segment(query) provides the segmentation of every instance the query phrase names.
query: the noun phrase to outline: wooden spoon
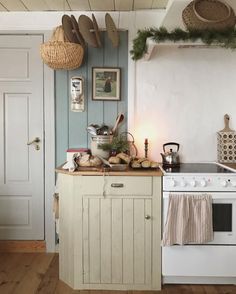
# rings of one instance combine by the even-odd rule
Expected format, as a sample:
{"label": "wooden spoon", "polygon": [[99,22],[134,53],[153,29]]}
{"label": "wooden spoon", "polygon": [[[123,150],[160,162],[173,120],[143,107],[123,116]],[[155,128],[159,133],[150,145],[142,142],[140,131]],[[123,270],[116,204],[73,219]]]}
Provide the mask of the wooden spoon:
{"label": "wooden spoon", "polygon": [[124,120],[124,114],[119,114],[117,117],[114,127],[113,126],[112,130],[113,135],[115,133],[117,129],[119,124]]}

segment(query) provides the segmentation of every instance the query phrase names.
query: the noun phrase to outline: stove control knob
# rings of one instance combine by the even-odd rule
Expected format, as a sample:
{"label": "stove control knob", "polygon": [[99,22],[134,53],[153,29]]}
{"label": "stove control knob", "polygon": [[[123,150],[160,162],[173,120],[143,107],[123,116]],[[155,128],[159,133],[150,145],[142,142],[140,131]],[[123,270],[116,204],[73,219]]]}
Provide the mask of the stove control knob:
{"label": "stove control knob", "polygon": [[186,182],[185,181],[181,181],[180,183],[181,187],[185,187],[186,186]]}
{"label": "stove control knob", "polygon": [[194,180],[193,179],[190,183],[191,186],[194,187],[196,186],[196,181]]}
{"label": "stove control knob", "polygon": [[207,184],[208,183],[204,180],[201,180],[200,183],[201,187],[205,187]]}
{"label": "stove control knob", "polygon": [[170,180],[170,185],[171,187],[175,187],[176,185],[176,184],[175,180]]}
{"label": "stove control knob", "polygon": [[221,186],[223,187],[227,187],[227,182],[228,181],[224,180],[222,181],[221,182]]}

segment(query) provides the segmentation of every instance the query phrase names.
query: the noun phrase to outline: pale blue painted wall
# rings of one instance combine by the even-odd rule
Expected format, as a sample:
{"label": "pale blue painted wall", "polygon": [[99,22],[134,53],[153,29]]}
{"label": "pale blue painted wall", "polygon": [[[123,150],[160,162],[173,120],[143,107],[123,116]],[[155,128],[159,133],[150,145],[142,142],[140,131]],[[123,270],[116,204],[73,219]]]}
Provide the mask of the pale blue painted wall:
{"label": "pale blue painted wall", "polygon": [[[96,48],[88,47],[85,54],[86,54],[83,65],[78,69],[71,71],[55,71],[55,90],[56,112],[56,164],[57,166],[66,161],[66,152],[67,148],[86,147],[90,148],[90,138],[85,128],[91,123],[100,124],[104,123],[110,126],[113,126],[118,113],[123,112],[125,115],[125,120],[120,128],[120,132],[127,130],[127,116],[128,74],[128,32],[120,32],[120,44],[118,48],[114,48],[107,36],[107,33],[103,32],[101,37],[102,37],[103,48]],[[92,67],[121,67],[121,101],[92,101]],[[70,77],[74,76],[81,75],[85,78],[85,100],[86,108],[84,112],[77,113],[70,111],[69,97],[70,95]]]}

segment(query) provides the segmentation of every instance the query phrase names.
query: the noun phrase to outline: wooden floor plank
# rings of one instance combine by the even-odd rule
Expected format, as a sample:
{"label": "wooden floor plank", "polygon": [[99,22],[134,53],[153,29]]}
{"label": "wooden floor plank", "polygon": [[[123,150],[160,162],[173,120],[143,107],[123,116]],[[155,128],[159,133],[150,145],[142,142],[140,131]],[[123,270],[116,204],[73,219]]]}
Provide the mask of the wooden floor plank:
{"label": "wooden floor plank", "polygon": [[5,268],[0,270],[1,275],[0,288],[0,292],[1,294],[5,294],[12,293],[17,286],[23,278],[25,274],[29,269],[32,262],[35,257],[35,254],[17,254],[13,253],[15,254],[7,254],[7,260],[5,263]]}
{"label": "wooden floor plank", "polygon": [[63,282],[59,280],[58,280],[54,294],[70,294],[74,293],[72,294],[77,293],[75,292],[79,293],[79,290],[78,292],[76,290],[76,292],[74,291],[67,285]]}
{"label": "wooden floor plank", "polygon": [[22,279],[12,293],[16,294],[31,293],[36,293],[37,290],[46,272],[49,267],[54,255],[55,254],[51,254],[37,253],[30,267]]}
{"label": "wooden floor plank", "polygon": [[0,253],[0,294],[78,294],[204,294],[236,294],[236,285],[186,285],[180,284],[176,285],[174,284],[164,285],[162,291],[123,291],[81,290],[74,290],[64,283],[59,280],[58,254],[30,253]]}
{"label": "wooden floor plank", "polygon": [[37,289],[37,294],[50,294],[54,293],[59,279],[58,269],[59,267],[59,261],[56,255],[54,255],[52,260],[47,271],[46,272],[42,280]]}
{"label": "wooden floor plank", "polygon": [[236,292],[236,287],[232,285],[219,285],[218,288],[218,294],[220,293],[221,294],[235,294]]}
{"label": "wooden floor plank", "polygon": [[16,241],[10,240],[12,241],[6,241],[0,240],[0,252],[20,252],[24,253],[29,252],[27,253],[40,252],[46,252],[46,242],[44,241]]}

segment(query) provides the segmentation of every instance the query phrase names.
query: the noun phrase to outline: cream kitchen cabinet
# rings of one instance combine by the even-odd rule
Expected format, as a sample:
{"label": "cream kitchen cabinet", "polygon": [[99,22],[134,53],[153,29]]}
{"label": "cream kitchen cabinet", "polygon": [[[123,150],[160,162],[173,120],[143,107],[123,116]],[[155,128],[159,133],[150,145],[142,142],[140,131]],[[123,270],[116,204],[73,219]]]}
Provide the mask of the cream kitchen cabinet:
{"label": "cream kitchen cabinet", "polygon": [[60,243],[59,247],[60,273],[60,279],[75,289],[140,290],[159,290],[161,286],[161,260],[160,233],[161,227],[160,223],[161,217],[161,177],[153,173],[141,176],[131,175],[127,176],[99,175],[75,175],[59,173],[60,221]]}

